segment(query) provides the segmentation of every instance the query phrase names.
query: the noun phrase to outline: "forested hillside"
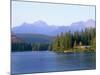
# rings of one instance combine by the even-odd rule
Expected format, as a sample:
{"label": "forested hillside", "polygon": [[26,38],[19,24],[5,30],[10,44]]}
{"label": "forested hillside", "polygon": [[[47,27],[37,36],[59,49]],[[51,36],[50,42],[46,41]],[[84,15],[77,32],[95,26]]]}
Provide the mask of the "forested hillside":
{"label": "forested hillside", "polygon": [[11,44],[12,52],[25,51],[39,51],[48,50],[49,45],[52,43],[55,38],[50,36],[43,35],[37,34],[13,34],[11,37],[12,41],[11,39]]}
{"label": "forested hillside", "polygon": [[62,52],[72,52],[79,51],[77,52],[84,51],[94,51],[96,48],[96,29],[94,28],[87,28],[83,31],[79,32],[75,32],[71,33],[70,31],[64,34],[62,32],[59,36],[58,34],[55,40],[51,45],[49,49],[53,50],[51,51]]}
{"label": "forested hillside", "polygon": [[[20,37],[21,39],[23,39],[24,42],[21,42],[21,40],[20,40],[20,43],[17,37],[16,37],[17,38],[12,40],[12,51],[44,51],[45,50],[55,51],[55,52],[80,52],[80,51],[95,51],[96,48],[96,29],[95,28],[86,28],[84,31],[81,31],[81,32],[74,32],[72,33],[70,31],[65,33],[62,33],[56,36],[55,38],[53,37],[53,39],[51,40],[51,38],[46,36],[45,38],[43,38],[43,36],[40,37],[40,35],[35,36],[33,35],[33,37],[27,36],[25,34],[21,35],[21,36],[19,35],[18,37]],[[44,39],[46,38],[47,39],[48,38],[49,41],[51,40],[51,42],[47,42],[45,40],[43,40]],[[39,42],[39,40],[38,40],[38,42],[36,42],[36,39],[39,39],[40,38],[40,40],[42,40],[42,42],[41,41]],[[35,40],[35,42],[34,41],[31,41],[31,42],[29,41],[29,42],[27,42],[28,40]],[[34,36],[36,39],[34,39]],[[17,42],[16,39],[18,40]],[[38,38],[36,38],[38,36]],[[25,37],[27,37],[26,39]],[[31,36],[32,36],[32,33]],[[21,38],[24,37],[24,38]],[[14,36],[13,37],[14,38]],[[24,35],[24,36],[23,35]],[[46,38],[47,37],[47,38]],[[30,38],[31,38],[31,39]],[[33,39],[32,39],[33,38]],[[50,40],[49,39],[50,39]]]}

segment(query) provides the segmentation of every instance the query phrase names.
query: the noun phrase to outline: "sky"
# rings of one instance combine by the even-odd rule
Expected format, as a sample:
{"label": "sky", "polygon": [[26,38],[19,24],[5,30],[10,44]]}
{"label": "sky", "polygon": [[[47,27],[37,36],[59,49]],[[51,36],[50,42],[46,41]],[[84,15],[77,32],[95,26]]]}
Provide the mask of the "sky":
{"label": "sky", "polygon": [[46,22],[48,25],[65,26],[70,25],[72,23],[80,21],[86,21],[90,19],[96,20],[95,19],[95,6],[90,6],[76,5],[60,4],[56,4],[44,3],[28,2],[12,1],[12,27],[14,27],[22,25],[24,23],[30,23],[30,24],[35,22],[39,20]]}

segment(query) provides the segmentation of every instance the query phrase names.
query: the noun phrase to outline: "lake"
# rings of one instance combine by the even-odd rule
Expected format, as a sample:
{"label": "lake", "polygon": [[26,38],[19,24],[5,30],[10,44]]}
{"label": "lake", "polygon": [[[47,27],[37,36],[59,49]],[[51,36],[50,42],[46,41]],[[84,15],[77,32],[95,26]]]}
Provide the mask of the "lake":
{"label": "lake", "polygon": [[31,73],[46,72],[63,71],[67,71],[82,70],[88,70],[95,69],[96,67],[96,54],[92,52],[93,53],[68,53],[70,54],[66,53],[58,53],[50,51],[31,51],[27,52],[12,52],[11,55],[11,73],[14,74],[18,74]]}

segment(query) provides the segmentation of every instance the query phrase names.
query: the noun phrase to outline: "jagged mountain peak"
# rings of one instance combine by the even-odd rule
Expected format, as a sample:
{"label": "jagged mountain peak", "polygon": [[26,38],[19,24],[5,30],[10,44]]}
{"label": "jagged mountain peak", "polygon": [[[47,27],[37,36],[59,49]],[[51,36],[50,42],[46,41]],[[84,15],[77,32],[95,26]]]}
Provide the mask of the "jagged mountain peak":
{"label": "jagged mountain peak", "polygon": [[86,21],[81,21],[72,23],[71,25],[65,26],[67,25],[61,26],[59,26],[55,25],[57,26],[52,25],[52,26],[47,24],[46,22],[41,20],[35,21],[35,22],[31,24],[27,23],[23,23],[23,24],[17,27],[12,28],[12,31],[15,33],[28,33],[39,34],[52,35],[56,35],[62,32],[66,32],[70,31],[75,32],[76,31],[80,31],[86,28],[91,27],[95,27],[95,21],[91,19],[90,19]]}

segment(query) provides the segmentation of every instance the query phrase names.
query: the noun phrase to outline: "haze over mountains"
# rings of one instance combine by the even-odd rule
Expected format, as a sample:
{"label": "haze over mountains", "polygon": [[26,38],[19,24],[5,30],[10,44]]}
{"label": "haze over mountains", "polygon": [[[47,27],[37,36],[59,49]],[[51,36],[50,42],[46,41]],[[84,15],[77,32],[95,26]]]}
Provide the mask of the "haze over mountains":
{"label": "haze over mountains", "polygon": [[41,34],[45,35],[54,36],[62,32],[64,33],[67,32],[71,31],[71,32],[84,30],[86,28],[93,27],[94,29],[95,25],[95,21],[91,19],[87,20],[86,22],[82,21],[77,22],[70,24],[72,25],[64,26],[66,25],[62,26],[48,25],[47,23],[41,20],[35,22],[31,24],[25,23],[22,24],[22,25],[15,27],[12,28],[12,32],[16,34],[16,33],[19,34],[17,33],[23,34],[27,33],[28,35],[28,33],[33,34]]}

